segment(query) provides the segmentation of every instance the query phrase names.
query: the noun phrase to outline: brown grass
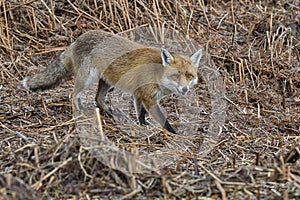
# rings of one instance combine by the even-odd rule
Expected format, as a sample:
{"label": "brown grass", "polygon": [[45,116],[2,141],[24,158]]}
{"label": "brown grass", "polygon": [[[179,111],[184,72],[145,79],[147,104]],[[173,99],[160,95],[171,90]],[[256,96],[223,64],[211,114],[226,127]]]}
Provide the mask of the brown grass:
{"label": "brown grass", "polygon": [[[201,199],[206,196],[215,199],[300,199],[300,154],[299,150],[300,132],[300,34],[299,1],[221,1],[184,0],[175,2],[158,0],[150,1],[137,0],[101,1],[92,0],[60,1],[5,0],[0,2],[0,138],[0,199],[179,199]],[[81,34],[89,30],[98,29],[118,33],[138,27],[149,25],[177,30],[183,34],[187,34],[201,45],[207,48],[224,81],[226,87],[227,115],[222,134],[211,152],[204,157],[198,155],[198,146],[206,135],[211,112],[210,95],[204,82],[199,84],[196,89],[203,112],[202,119],[198,131],[201,137],[195,140],[192,148],[170,152],[166,155],[177,155],[176,159],[158,173],[148,173],[128,174],[115,169],[113,164],[101,163],[91,147],[84,146],[77,133],[68,96],[72,89],[72,80],[55,89],[36,93],[29,92],[21,87],[20,81],[26,76],[34,74],[46,66],[64,49]],[[135,138],[123,132],[105,114],[94,118],[101,120],[101,125],[106,135],[115,145],[136,155],[142,149],[152,154],[169,145],[176,145],[176,138],[168,133],[154,129],[152,135],[145,140]],[[171,118],[176,112],[170,99],[163,102]]]}

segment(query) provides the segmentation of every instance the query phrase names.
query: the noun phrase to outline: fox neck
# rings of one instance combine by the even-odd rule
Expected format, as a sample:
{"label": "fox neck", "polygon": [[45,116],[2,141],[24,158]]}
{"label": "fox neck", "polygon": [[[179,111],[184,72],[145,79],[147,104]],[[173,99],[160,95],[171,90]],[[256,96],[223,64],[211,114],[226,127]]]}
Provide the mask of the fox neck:
{"label": "fox neck", "polygon": [[174,93],[173,91],[166,87],[160,84],[159,85],[159,89],[157,93],[157,99],[159,100],[166,96],[170,95],[170,94]]}

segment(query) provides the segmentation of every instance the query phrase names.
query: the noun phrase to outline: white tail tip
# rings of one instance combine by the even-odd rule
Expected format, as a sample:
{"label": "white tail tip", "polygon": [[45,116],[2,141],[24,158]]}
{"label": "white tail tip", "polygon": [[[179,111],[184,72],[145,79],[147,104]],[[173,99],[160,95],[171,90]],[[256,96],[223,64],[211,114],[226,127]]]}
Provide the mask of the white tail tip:
{"label": "white tail tip", "polygon": [[29,86],[28,88],[27,82],[29,77],[25,77],[22,82],[23,87],[27,89],[29,89]]}

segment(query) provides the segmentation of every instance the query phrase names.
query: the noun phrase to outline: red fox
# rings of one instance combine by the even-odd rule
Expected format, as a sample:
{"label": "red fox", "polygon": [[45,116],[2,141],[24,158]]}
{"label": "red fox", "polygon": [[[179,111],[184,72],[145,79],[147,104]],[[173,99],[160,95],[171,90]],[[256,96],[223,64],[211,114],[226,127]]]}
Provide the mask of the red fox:
{"label": "red fox", "polygon": [[196,84],[198,80],[197,71],[203,53],[201,48],[189,57],[170,52],[163,48],[160,49],[141,45],[130,40],[108,32],[94,30],[83,34],[62,53],[42,72],[24,79],[23,84],[24,87],[33,91],[53,88],[59,84],[69,79],[74,75],[76,76],[74,90],[72,96],[72,105],[75,110],[80,110],[82,107],[80,100],[81,93],[89,87],[93,82],[98,81],[98,87],[95,99],[97,105],[113,116],[117,114],[112,108],[105,103],[105,97],[108,90],[112,87],[117,87],[132,94],[134,98],[134,104],[137,119],[140,124],[146,124],[145,116],[147,112],[164,128],[172,133],[176,133],[164,115],[158,103],[160,99],[172,93],[178,93],[184,95],[188,92],[190,88]]}

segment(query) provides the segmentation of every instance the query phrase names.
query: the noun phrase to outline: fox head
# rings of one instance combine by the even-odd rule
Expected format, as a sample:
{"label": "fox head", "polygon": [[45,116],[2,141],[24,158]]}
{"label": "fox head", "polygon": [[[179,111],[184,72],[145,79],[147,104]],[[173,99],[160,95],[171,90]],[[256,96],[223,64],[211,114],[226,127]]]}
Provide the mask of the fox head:
{"label": "fox head", "polygon": [[162,78],[162,85],[167,88],[174,92],[179,94],[184,95],[197,83],[198,77],[197,73],[200,60],[202,56],[202,49],[200,49],[194,53],[191,57],[188,57],[176,54],[171,53],[162,47],[161,52],[162,64],[164,68]]}

